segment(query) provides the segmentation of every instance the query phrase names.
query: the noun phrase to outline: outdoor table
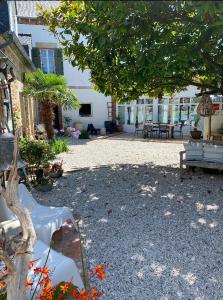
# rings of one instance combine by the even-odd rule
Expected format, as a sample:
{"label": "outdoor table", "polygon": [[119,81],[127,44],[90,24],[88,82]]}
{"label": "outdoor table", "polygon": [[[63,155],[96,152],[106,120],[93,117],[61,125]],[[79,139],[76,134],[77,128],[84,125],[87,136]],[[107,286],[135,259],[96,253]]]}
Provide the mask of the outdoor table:
{"label": "outdoor table", "polygon": [[174,124],[168,124],[169,134],[169,138],[174,138]]}

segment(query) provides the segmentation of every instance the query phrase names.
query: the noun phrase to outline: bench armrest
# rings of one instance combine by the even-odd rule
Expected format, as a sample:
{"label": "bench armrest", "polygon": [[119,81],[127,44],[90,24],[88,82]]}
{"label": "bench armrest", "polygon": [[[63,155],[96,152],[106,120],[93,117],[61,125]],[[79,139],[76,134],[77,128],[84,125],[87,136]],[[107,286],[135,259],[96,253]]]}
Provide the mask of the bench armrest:
{"label": "bench armrest", "polygon": [[184,151],[180,151],[180,168],[182,168],[183,161],[183,157],[186,152],[185,149]]}

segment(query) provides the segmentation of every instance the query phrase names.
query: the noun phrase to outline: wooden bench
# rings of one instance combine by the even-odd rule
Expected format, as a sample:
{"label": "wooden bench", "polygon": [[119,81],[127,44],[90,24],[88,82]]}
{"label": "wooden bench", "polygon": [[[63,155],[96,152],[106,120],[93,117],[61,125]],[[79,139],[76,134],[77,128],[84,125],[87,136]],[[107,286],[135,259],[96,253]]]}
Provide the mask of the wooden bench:
{"label": "wooden bench", "polygon": [[187,160],[184,158],[184,154],[186,154],[186,151],[180,151],[180,164],[181,176],[183,171],[183,166],[186,166],[186,170],[187,169],[190,167],[195,167],[211,169],[223,170],[223,163],[219,162],[215,162],[202,160]]}

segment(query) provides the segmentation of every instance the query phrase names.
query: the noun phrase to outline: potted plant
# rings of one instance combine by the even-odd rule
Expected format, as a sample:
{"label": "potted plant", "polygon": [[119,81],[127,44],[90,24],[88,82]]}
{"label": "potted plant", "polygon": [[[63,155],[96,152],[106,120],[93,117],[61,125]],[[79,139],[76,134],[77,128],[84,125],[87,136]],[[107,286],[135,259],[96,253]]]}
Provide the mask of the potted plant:
{"label": "potted plant", "polygon": [[41,178],[35,182],[34,186],[36,190],[43,192],[47,192],[51,190],[52,190],[53,182],[51,178],[47,177],[43,177]]}
{"label": "potted plant", "polygon": [[200,117],[197,117],[195,121],[194,122],[194,127],[192,131],[190,133],[192,138],[195,139],[201,139],[202,133],[202,131],[197,129],[198,125],[199,125]]}
{"label": "potted plant", "polygon": [[62,167],[63,161],[59,162],[57,162],[53,163],[51,167],[49,172],[49,176],[52,178],[58,178],[62,176],[63,174],[63,169]]}

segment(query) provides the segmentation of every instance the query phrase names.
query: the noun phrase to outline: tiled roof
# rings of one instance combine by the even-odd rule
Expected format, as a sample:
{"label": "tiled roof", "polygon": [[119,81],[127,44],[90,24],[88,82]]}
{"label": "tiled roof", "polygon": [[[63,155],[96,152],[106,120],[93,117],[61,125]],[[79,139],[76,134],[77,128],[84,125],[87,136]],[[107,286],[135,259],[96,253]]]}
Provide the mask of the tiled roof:
{"label": "tiled roof", "polygon": [[18,17],[31,18],[35,18],[37,17],[36,4],[39,3],[45,8],[50,10],[51,6],[56,7],[60,5],[60,1],[16,1],[17,11],[17,15]]}

